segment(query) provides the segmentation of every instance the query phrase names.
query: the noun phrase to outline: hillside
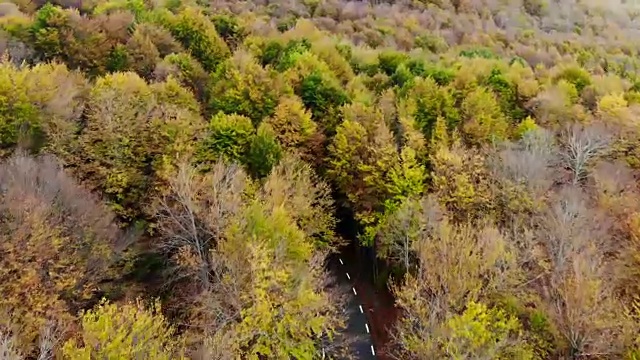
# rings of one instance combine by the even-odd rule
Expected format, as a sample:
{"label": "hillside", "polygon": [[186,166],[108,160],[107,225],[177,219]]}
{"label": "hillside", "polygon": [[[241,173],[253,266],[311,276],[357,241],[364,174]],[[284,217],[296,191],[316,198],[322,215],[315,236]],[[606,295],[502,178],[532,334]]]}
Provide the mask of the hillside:
{"label": "hillside", "polygon": [[0,5],[0,359],[281,359],[358,358],[356,347],[394,359],[640,359],[640,65],[640,4],[633,0],[419,0],[398,2],[321,0],[257,1],[103,0],[17,0]]}

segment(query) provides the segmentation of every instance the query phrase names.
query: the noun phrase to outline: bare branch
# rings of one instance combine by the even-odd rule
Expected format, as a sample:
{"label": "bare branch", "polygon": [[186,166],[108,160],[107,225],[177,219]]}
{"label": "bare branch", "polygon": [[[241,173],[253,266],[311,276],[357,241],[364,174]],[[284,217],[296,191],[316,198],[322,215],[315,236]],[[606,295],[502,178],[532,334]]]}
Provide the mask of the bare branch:
{"label": "bare branch", "polygon": [[572,182],[574,185],[579,183],[586,177],[587,171],[593,160],[607,152],[612,141],[612,134],[603,126],[598,124],[585,126],[578,124],[574,124],[566,129],[563,135],[564,148],[563,157],[566,166],[572,173]]}
{"label": "bare branch", "polygon": [[21,360],[25,358],[22,355],[15,344],[15,339],[11,336],[0,331],[0,360]]}
{"label": "bare branch", "polygon": [[199,274],[198,279],[205,290],[211,283],[211,273],[210,252],[215,241],[220,239],[231,218],[239,212],[242,204],[241,198],[246,182],[246,177],[241,168],[235,165],[226,165],[220,162],[214,165],[212,171],[205,175],[199,174],[198,170],[184,163],[180,165],[176,176],[170,181],[168,194],[159,201],[156,209],[157,225],[163,240],[158,245],[159,249],[166,253],[178,252],[182,254],[182,259],[186,261],[193,255],[194,262],[184,269],[191,268]]}

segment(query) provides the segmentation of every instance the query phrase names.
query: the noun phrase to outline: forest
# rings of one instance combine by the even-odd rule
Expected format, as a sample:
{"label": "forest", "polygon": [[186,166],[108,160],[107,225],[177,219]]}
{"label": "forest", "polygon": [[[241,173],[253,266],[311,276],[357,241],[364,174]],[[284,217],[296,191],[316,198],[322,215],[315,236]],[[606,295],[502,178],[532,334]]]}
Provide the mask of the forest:
{"label": "forest", "polygon": [[345,311],[346,297],[327,262],[347,245],[369,250],[375,282],[391,294],[398,315],[385,330],[389,340],[376,346],[387,359],[640,360],[640,4],[634,0],[255,0],[12,0],[0,4],[0,360],[181,359],[207,360],[260,359],[354,359]]}

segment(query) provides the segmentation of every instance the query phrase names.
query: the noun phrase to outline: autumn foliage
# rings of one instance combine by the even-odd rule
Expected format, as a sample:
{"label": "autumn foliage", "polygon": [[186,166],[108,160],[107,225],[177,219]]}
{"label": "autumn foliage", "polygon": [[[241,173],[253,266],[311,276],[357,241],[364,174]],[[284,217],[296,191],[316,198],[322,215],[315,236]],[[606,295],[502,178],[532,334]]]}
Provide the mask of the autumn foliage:
{"label": "autumn foliage", "polygon": [[376,284],[392,294],[400,317],[388,327],[390,343],[374,345],[384,354],[401,359],[640,359],[640,127],[640,85],[637,38],[639,7],[631,1],[524,1],[427,0],[387,2],[334,0],[273,2],[225,1],[13,1],[0,4],[0,359],[304,359],[353,357],[345,297],[327,261],[346,244],[367,250],[366,264]]}

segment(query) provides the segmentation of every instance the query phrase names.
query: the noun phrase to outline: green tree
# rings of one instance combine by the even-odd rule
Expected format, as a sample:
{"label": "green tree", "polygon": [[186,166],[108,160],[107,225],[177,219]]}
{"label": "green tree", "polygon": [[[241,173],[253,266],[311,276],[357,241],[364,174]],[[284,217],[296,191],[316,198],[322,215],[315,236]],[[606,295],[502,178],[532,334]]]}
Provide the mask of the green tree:
{"label": "green tree", "polygon": [[385,208],[385,204],[396,196],[415,191],[416,183],[420,183],[420,166],[416,163],[411,151],[406,151],[404,160],[399,157],[393,136],[385,124],[382,113],[376,108],[371,109],[362,104],[354,103],[343,108],[344,122],[338,127],[337,132],[329,148],[330,157],[328,174],[341,191],[346,195],[359,221],[368,228],[365,232],[365,242],[373,241],[374,229]]}
{"label": "green tree", "polygon": [[555,82],[562,80],[564,80],[575,86],[576,89],[579,95],[584,88],[591,84],[591,77],[589,73],[584,69],[576,65],[566,67],[559,72],[554,78]]}
{"label": "green tree", "polygon": [[455,106],[455,101],[453,97],[446,88],[439,87],[433,79],[429,78],[424,79],[420,78],[416,78],[413,84],[405,90],[407,94],[407,103],[409,114],[411,114],[427,139],[431,138],[431,133],[439,116],[444,119],[448,129],[456,127],[460,121],[459,111]]}
{"label": "green tree", "polygon": [[302,79],[298,93],[307,108],[311,110],[314,119],[322,125],[329,134],[335,129],[337,119],[335,119],[334,113],[340,106],[348,102],[347,94],[338,86],[331,81],[326,75],[319,72],[313,72]]}
{"label": "green tree", "polygon": [[209,76],[200,63],[190,55],[184,52],[172,53],[166,56],[161,62],[156,65],[155,72],[156,77],[161,78],[165,76],[172,75],[177,79],[185,86],[191,89],[196,96],[200,101],[204,100],[205,96],[207,82],[209,81]]}
{"label": "green tree", "polygon": [[242,162],[246,157],[256,131],[249,118],[239,115],[227,115],[223,113],[217,113],[210,121],[207,135],[204,137],[199,145],[197,156],[198,162],[203,163],[213,164],[221,157],[230,162]]}
{"label": "green tree", "polygon": [[481,358],[504,359],[511,359],[516,358],[526,360],[533,360],[533,352],[527,347],[516,343],[522,329],[522,326],[516,317],[505,313],[502,309],[490,308],[483,304],[472,301],[467,304],[466,308],[462,314],[453,316],[446,321],[445,327],[448,331],[447,338],[441,346],[446,350],[447,358],[456,359]]}
{"label": "green tree", "polygon": [[231,234],[228,242],[242,245],[247,255],[246,262],[250,276],[248,286],[241,297],[247,304],[241,312],[241,320],[237,326],[237,338],[244,353],[250,359],[257,359],[261,357],[311,359],[320,354],[319,337],[326,336],[331,340],[338,329],[342,327],[339,311],[329,294],[323,290],[321,284],[324,277],[321,258],[314,257],[312,242],[293,224],[285,207],[267,208],[256,204],[248,208],[245,217],[245,225],[237,232]]}
{"label": "green tree", "polygon": [[252,138],[246,157],[244,161],[247,166],[250,173],[257,178],[262,178],[269,174],[272,169],[280,160],[282,156],[282,148],[278,142],[274,131],[268,123],[262,123],[256,132],[256,135]]}
{"label": "green tree", "polygon": [[230,51],[227,45],[217,32],[215,26],[201,10],[191,7],[187,7],[174,16],[168,16],[165,22],[165,26],[170,30],[173,35],[191,54],[195,58],[200,62],[205,70],[211,72],[215,71],[217,65],[230,56]]}
{"label": "green tree", "polygon": [[212,114],[222,111],[228,114],[234,113],[249,117],[257,127],[264,118],[272,115],[280,97],[285,90],[277,75],[272,72],[261,67],[251,54],[243,50],[238,50],[233,57],[222,63],[216,73],[212,76],[207,89],[207,109]]}

